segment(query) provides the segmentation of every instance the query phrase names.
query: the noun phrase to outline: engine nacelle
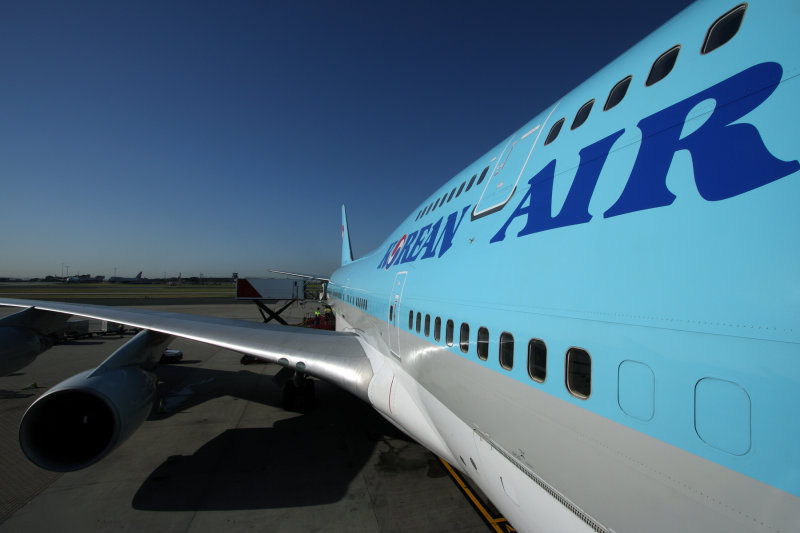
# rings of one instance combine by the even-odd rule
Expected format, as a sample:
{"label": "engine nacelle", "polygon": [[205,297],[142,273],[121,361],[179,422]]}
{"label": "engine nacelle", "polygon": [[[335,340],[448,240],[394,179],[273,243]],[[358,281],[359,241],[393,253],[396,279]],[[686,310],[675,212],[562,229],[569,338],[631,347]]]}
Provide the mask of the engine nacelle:
{"label": "engine nacelle", "polygon": [[20,327],[0,327],[0,376],[8,375],[28,365],[41,353],[50,348],[53,344],[52,339],[33,330]]}
{"label": "engine nacelle", "polygon": [[58,384],[34,402],[27,410],[20,425],[19,436],[21,447],[30,460],[45,469],[56,471],[72,471],[86,467],[98,461],[129,437],[147,418],[156,399],[157,380],[154,370],[161,352],[172,338],[167,335],[144,330],[117,350],[97,368],[80,373]]}
{"label": "engine nacelle", "polygon": [[97,375],[94,370],[85,371],[62,382],[43,395],[28,408],[21,422],[19,433],[20,444],[26,456],[40,467],[54,471],[72,471],[86,467],[98,461],[129,437],[148,417],[156,397],[156,379],[154,374],[135,365],[116,369]]}

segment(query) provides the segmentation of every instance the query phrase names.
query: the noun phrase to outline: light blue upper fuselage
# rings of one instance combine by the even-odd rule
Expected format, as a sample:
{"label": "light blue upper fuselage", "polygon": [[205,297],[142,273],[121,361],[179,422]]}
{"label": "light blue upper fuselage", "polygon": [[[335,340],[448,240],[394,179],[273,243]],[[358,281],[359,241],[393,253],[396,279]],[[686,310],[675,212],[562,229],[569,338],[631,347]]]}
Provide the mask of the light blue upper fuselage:
{"label": "light blue upper fuselage", "polygon": [[[800,423],[794,411],[800,403],[800,254],[796,234],[800,226],[800,162],[798,85],[800,8],[791,0],[749,3],[740,29],[730,41],[708,54],[699,53],[710,24],[737,4],[718,0],[693,5],[510,136],[435,191],[374,251],[334,272],[328,292],[345,305],[355,296],[367,302],[359,310],[387,322],[396,273],[408,271],[398,315],[400,328],[494,372],[800,497]],[[586,400],[572,395],[565,385],[565,352],[577,346],[591,354],[591,393]],[[541,384],[527,373],[527,345],[531,338],[543,339],[547,347],[547,378]],[[681,47],[674,68],[665,78],[648,87],[644,84],[655,59],[679,43]],[[409,328],[408,311],[442,318],[441,340]],[[514,363],[510,371],[499,364],[498,343],[501,332],[511,333],[515,339]],[[633,81],[621,102],[607,111],[602,110],[612,86],[630,74]],[[480,326],[489,329],[489,358],[484,362],[476,356],[476,335]],[[592,99],[596,100],[585,124],[570,130],[578,109]],[[462,354],[458,340],[460,324],[469,323],[469,351]],[[455,321],[455,343],[447,347],[443,331],[447,320]],[[551,126],[564,116],[564,125],[554,141],[544,145]],[[481,216],[474,215],[503,200],[512,189],[514,194],[500,208]]]}

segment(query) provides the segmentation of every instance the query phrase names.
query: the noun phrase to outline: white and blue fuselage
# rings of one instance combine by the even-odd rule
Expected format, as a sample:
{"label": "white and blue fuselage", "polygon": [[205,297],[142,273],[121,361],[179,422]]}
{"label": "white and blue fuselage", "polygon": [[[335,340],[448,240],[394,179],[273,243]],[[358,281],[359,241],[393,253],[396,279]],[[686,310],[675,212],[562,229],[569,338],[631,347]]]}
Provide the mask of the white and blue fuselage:
{"label": "white and blue fuselage", "polygon": [[[376,250],[351,263],[347,235],[343,266],[333,274],[328,288],[340,329],[357,331],[367,344],[375,372],[369,399],[384,415],[475,480],[516,527],[550,529],[572,527],[620,531],[674,531],[793,530],[800,517],[800,423],[794,411],[800,404],[800,257],[796,234],[800,228],[799,68],[800,10],[794,1],[744,3],[740,29],[725,43],[703,54],[716,20],[738,4],[715,1],[695,4],[543,112],[432,193]],[[674,67],[654,66],[662,56]]]}

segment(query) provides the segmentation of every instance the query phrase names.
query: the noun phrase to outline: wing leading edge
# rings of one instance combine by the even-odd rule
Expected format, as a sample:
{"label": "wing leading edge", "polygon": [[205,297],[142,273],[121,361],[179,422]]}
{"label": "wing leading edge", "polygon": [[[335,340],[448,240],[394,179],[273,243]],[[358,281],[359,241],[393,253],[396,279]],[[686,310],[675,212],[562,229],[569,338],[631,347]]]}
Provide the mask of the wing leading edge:
{"label": "wing leading edge", "polygon": [[239,320],[148,310],[30,300],[0,299],[0,305],[24,308],[32,308],[42,311],[116,322],[135,327],[185,338],[252,355],[333,383],[368,402],[367,390],[373,375],[373,370],[365,351],[356,334],[343,332],[332,332],[313,329],[253,323]]}

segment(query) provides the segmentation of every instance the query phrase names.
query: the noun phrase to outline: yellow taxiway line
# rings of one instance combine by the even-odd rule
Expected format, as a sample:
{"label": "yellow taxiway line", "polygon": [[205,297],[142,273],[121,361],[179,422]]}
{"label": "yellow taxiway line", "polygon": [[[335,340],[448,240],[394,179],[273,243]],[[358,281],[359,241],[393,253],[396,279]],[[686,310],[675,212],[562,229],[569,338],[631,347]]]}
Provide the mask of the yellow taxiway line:
{"label": "yellow taxiway line", "polygon": [[517,531],[511,525],[505,517],[493,517],[484,506],[477,498],[469,487],[452,467],[444,459],[440,458],[439,459],[462,490],[493,530],[499,533],[508,533]]}

